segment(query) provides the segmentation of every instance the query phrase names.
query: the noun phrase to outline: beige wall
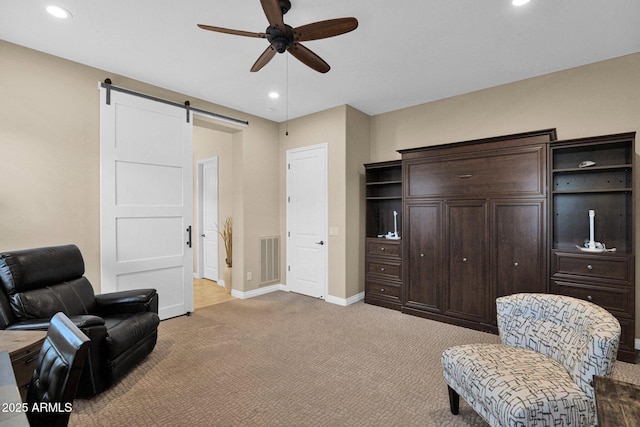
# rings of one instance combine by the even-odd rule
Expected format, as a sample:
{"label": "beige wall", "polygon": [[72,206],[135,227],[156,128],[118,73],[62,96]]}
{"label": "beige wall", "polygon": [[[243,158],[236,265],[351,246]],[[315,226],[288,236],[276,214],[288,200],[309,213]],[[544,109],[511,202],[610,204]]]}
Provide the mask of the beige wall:
{"label": "beige wall", "polygon": [[[371,161],[381,161],[401,158],[395,150],[552,128],[557,128],[558,139],[565,139],[635,131],[640,131],[640,53],[522,81],[376,116],[371,118]],[[636,257],[636,312],[640,314],[640,258]],[[636,231],[640,222],[640,211],[636,196]],[[640,316],[636,315],[636,336],[640,336]],[[639,233],[635,233],[636,247],[640,241]],[[636,158],[640,150],[640,142],[636,146]],[[640,174],[636,172],[635,176],[637,186]]]}
{"label": "beige wall", "polygon": [[379,115],[372,117],[372,161],[400,159],[396,150],[517,133],[526,131],[550,128],[557,128],[559,140],[640,130],[640,53],[611,60],[493,88]]}
{"label": "beige wall", "polygon": [[[245,271],[258,271],[257,238],[261,235],[279,234],[278,171],[272,166],[278,163],[278,125],[272,122],[117,75],[0,41],[0,151],[3,165],[0,174],[0,251],[41,246],[74,243],[79,246],[84,256],[88,278],[99,293],[100,286],[99,127],[99,83],[109,76],[116,85],[180,103],[188,99],[193,106],[251,122],[247,128],[224,124],[219,127],[231,134],[232,154],[232,211],[234,222],[234,289],[246,291],[257,287],[257,283],[243,281]],[[248,215],[257,205],[261,215]]]}
{"label": "beige wall", "polygon": [[350,297],[364,291],[364,275],[365,267],[364,260],[365,244],[364,240],[365,232],[365,174],[363,164],[370,162],[370,116],[348,106],[347,110],[346,168],[346,221],[347,225],[346,232],[346,276],[345,297]]}

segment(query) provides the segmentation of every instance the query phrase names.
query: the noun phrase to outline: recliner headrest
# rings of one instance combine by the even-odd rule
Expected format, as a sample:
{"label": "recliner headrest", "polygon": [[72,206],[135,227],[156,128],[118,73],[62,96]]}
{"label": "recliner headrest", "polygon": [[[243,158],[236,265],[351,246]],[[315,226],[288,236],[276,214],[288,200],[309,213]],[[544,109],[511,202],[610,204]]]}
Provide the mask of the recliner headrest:
{"label": "recliner headrest", "polygon": [[71,280],[84,276],[84,262],[79,248],[73,244],[64,246],[46,247],[7,252],[0,254],[0,281],[6,293],[11,295],[17,292],[22,292]]}

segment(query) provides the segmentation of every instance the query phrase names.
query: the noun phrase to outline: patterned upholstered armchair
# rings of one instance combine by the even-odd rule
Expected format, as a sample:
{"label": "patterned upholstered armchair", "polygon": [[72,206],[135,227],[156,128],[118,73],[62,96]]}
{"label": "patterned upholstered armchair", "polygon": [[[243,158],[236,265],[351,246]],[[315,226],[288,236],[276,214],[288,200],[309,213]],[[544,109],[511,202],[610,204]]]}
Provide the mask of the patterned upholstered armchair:
{"label": "patterned upholstered armchair", "polygon": [[616,318],[600,307],[585,301],[564,296],[545,294],[516,294],[497,299],[498,326],[501,344],[476,344],[456,346],[445,350],[442,355],[445,380],[448,384],[451,412],[458,415],[459,395],[492,426],[590,426],[597,425],[593,384],[593,375],[608,377],[612,375],[620,337],[620,326]]}

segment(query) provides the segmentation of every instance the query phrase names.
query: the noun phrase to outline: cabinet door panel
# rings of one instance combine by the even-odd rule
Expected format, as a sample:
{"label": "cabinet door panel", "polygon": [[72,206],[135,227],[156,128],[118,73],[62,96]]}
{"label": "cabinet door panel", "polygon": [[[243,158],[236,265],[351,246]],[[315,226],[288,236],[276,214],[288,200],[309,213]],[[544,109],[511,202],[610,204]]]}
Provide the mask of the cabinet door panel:
{"label": "cabinet door panel", "polygon": [[493,203],[493,237],[492,241],[493,251],[492,261],[496,293],[496,297],[522,292],[546,292],[547,286],[545,230],[544,221],[545,203],[543,199],[532,201],[499,201]]}
{"label": "cabinet door panel", "polygon": [[488,285],[487,268],[488,247],[487,242],[487,201],[472,201],[447,202],[446,209],[447,249],[446,253],[448,269],[447,273],[445,303],[446,314],[462,318],[486,323],[490,321],[490,303],[491,293]]}
{"label": "cabinet door panel", "polygon": [[441,206],[439,202],[425,205],[409,205],[405,207],[408,220],[408,232],[403,236],[408,248],[407,254],[409,266],[406,280],[407,288],[405,304],[416,306],[433,311],[441,311],[441,300],[440,293],[442,278],[441,232],[442,228],[441,213]]}
{"label": "cabinet door panel", "polygon": [[491,196],[506,195],[545,195],[544,163],[546,158],[546,146],[540,145],[482,152],[475,152],[407,162],[406,197],[442,196],[447,197],[476,197],[475,195]]}

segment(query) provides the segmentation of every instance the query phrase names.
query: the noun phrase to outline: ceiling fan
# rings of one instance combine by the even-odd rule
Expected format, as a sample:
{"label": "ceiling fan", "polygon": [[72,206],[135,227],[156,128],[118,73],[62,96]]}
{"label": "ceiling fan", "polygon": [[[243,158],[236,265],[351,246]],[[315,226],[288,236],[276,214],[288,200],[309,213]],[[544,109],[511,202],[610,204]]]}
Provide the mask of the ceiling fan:
{"label": "ceiling fan", "polygon": [[327,73],[331,68],[323,59],[300,43],[302,42],[327,38],[347,33],[356,29],[358,25],[357,19],[352,17],[326,20],[313,23],[294,28],[284,23],[283,15],[287,13],[291,7],[291,2],[287,0],[261,0],[262,7],[269,23],[264,33],[258,33],[198,24],[200,28],[211,31],[256,38],[266,38],[270,44],[257,60],[251,68],[251,72],[257,72],[262,68],[278,53],[283,53],[287,51],[307,66],[321,73]]}

